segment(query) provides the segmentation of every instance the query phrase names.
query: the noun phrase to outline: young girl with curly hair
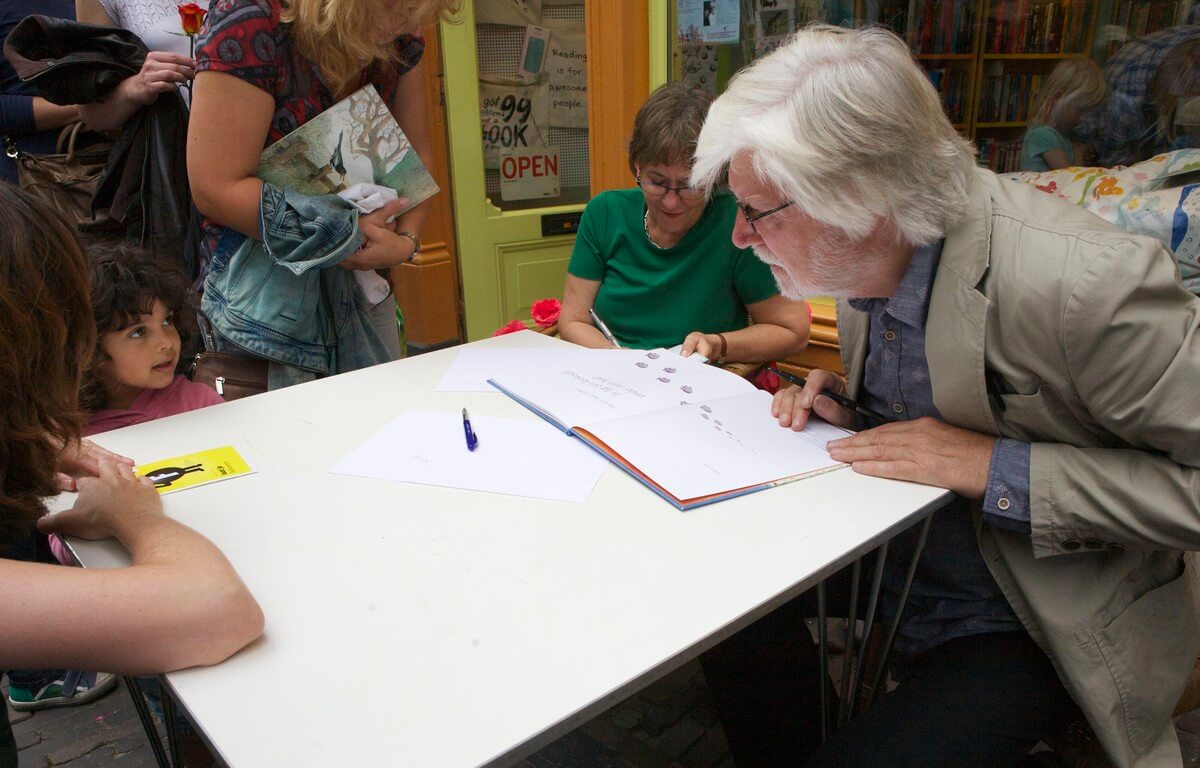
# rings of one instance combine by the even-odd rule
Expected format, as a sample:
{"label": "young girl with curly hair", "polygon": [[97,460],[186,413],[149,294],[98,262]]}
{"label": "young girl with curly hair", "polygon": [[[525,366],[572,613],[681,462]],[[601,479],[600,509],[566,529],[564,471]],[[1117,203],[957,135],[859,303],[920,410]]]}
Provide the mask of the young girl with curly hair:
{"label": "young girl with curly hair", "polygon": [[94,358],[85,376],[81,400],[88,413],[83,435],[89,435],[221,403],[223,399],[211,388],[178,374],[181,350],[190,336],[194,309],[190,306],[188,281],[174,264],[155,257],[128,240],[111,240],[88,247],[92,312],[98,333]]}

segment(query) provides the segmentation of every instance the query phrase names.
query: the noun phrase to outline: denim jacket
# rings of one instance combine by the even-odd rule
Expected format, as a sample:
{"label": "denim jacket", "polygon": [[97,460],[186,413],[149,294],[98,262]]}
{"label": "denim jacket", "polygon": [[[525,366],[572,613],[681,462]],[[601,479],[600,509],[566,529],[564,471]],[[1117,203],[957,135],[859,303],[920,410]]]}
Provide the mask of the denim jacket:
{"label": "denim jacket", "polygon": [[391,360],[389,353],[367,318],[368,308],[351,271],[335,267],[359,248],[363,239],[357,224],[358,212],[353,206],[335,195],[311,196],[285,191],[264,182],[260,200],[261,240],[248,239],[230,255],[214,254],[206,280],[200,308],[222,337],[253,355],[325,375],[354,370]]}

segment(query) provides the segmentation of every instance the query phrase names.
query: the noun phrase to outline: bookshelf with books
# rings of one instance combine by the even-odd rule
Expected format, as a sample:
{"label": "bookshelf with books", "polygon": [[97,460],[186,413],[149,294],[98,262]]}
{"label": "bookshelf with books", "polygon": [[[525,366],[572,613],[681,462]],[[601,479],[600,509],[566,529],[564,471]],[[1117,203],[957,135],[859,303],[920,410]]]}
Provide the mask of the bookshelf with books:
{"label": "bookshelf with books", "polygon": [[859,18],[863,24],[882,24],[906,39],[915,57],[926,71],[938,91],[947,114],[958,130],[969,133],[978,58],[978,22],[981,0],[863,0]]}
{"label": "bookshelf with books", "polygon": [[1194,3],[1187,0],[1113,0],[1111,27],[1122,32],[1119,36],[1115,34],[1107,52],[1111,56],[1125,42],[1186,22],[1188,11]]}
{"label": "bookshelf with books", "polygon": [[997,170],[1014,170],[1019,162],[1019,150],[1031,103],[1044,77],[1063,59],[1084,56],[1090,51],[1096,23],[1097,0],[860,0],[860,19],[864,24],[879,23],[902,35],[937,89],[950,121],[965,135],[976,140],[980,150],[980,162]]}
{"label": "bookshelf with books", "polygon": [[1030,115],[1031,106],[1044,80],[1063,59],[1085,57],[1090,53],[1097,20],[1097,0],[983,0],[980,53],[975,91],[978,95],[974,105],[971,136],[975,139],[980,163],[1002,173],[1019,169],[1021,141]]}

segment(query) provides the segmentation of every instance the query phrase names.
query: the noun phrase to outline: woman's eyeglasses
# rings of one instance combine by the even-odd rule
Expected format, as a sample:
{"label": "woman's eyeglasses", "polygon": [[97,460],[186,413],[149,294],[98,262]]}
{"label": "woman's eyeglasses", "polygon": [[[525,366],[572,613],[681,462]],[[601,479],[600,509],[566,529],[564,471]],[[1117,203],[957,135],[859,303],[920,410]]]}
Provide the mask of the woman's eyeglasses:
{"label": "woman's eyeglasses", "polygon": [[704,189],[687,185],[679,187],[672,187],[649,180],[645,180],[638,174],[636,183],[650,196],[656,198],[664,197],[668,192],[673,191],[682,199],[692,201],[706,197],[706,193]]}
{"label": "woman's eyeglasses", "polygon": [[765,217],[780,211],[792,205],[793,201],[787,201],[776,207],[765,211],[760,211],[744,203],[738,203],[738,206],[750,227],[757,235],[757,229],[754,223]]}

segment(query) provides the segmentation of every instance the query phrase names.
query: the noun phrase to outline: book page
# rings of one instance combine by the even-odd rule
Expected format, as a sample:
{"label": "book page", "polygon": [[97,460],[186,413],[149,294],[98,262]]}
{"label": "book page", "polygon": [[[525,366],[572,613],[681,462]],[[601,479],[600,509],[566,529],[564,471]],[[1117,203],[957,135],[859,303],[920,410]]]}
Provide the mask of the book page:
{"label": "book page", "polygon": [[514,374],[520,375],[531,366],[541,367],[554,361],[565,365],[571,358],[595,354],[596,350],[580,348],[546,349],[501,349],[479,348],[465,344],[459,350],[439,381],[437,392],[497,392],[496,388],[487,382],[490,378],[511,379]]}
{"label": "book page", "polygon": [[842,465],[829,457],[826,442],[852,434],[813,417],[801,433],[780,426],[770,412],[771,395],[758,389],[748,393],[586,426],[589,432],[677,499],[684,500],[765,484]]}
{"label": "book page", "polygon": [[565,354],[552,352],[543,363],[523,362],[520,369],[505,370],[489,378],[498,387],[517,398],[535,406],[566,428],[594,424],[742,393],[757,391],[753,385],[735,374],[662,350],[588,350],[582,355],[575,351]]}

